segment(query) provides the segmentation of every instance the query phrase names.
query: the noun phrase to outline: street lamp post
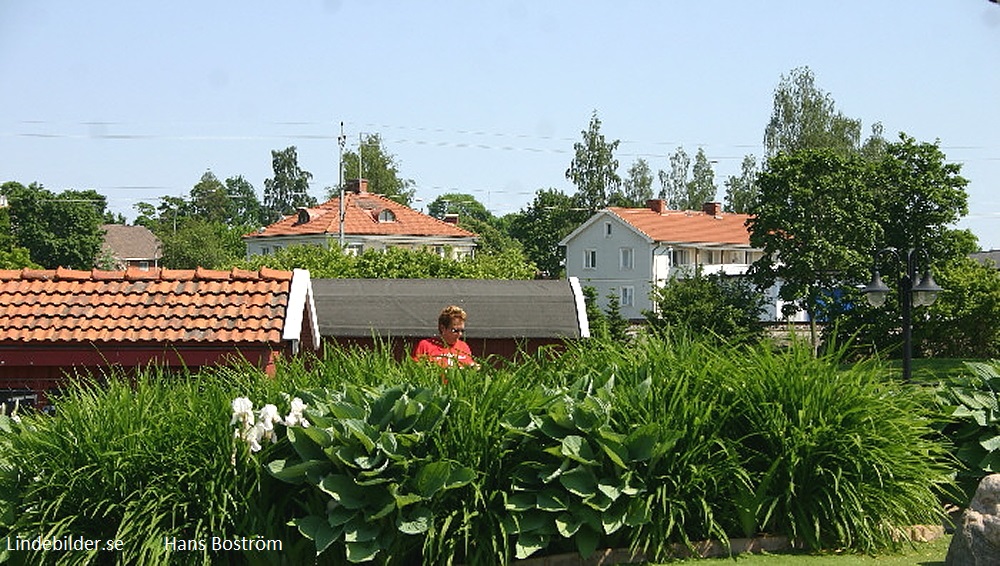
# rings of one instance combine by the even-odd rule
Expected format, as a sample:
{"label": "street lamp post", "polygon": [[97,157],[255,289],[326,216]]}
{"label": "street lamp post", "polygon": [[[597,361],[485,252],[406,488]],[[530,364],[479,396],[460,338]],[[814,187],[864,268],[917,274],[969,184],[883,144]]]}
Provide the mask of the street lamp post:
{"label": "street lamp post", "polygon": [[[902,311],[903,353],[903,380],[910,381],[912,374],[912,326],[913,308],[919,306],[928,306],[935,302],[938,294],[942,289],[935,282],[932,276],[927,252],[920,248],[911,248],[903,254],[895,248],[889,247],[876,252],[871,281],[863,290],[869,303],[877,308],[883,305],[890,290],[882,281],[879,269],[880,258],[887,256],[893,257],[902,269],[898,283],[898,289]],[[917,281],[918,263],[922,260],[926,268],[921,279]]]}

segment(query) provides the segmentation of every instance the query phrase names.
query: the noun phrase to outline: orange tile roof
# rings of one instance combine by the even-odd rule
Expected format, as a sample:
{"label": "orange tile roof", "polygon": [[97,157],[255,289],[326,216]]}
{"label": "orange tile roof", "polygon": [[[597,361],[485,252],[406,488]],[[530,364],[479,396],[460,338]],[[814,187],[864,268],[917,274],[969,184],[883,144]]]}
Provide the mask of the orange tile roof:
{"label": "orange tile roof", "polygon": [[145,271],[132,268],[126,271],[82,271],[61,268],[53,270],[0,270],[0,342],[130,343],[280,343],[292,279],[292,272],[263,268],[259,271],[234,270],[230,271],[156,269]]}
{"label": "orange tile roof", "polygon": [[751,216],[746,214],[726,213],[711,215],[701,211],[678,211],[672,210],[661,213],[648,208],[633,208],[609,207],[608,210],[656,242],[737,245],[749,246],[750,233],[745,223]]}
{"label": "orange tile roof", "polygon": [[[374,193],[345,191],[345,204],[344,233],[350,235],[392,235],[470,238],[477,235],[455,225],[419,212],[383,196]],[[300,222],[300,214],[290,215],[258,232],[247,234],[247,238],[258,237],[339,234],[340,230],[339,220],[340,198],[336,197],[315,207],[306,209],[308,222]],[[378,221],[379,213],[388,209],[395,217],[394,221]]]}

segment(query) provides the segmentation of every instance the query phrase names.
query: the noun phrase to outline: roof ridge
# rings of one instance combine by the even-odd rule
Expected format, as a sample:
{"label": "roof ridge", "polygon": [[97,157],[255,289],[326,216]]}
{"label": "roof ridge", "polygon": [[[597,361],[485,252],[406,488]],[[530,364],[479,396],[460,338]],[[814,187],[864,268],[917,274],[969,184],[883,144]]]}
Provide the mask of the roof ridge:
{"label": "roof ridge", "polygon": [[216,270],[199,267],[192,269],[151,268],[145,271],[133,265],[126,270],[79,270],[62,267],[54,269],[34,269],[30,268],[14,269],[0,269],[0,280],[100,281],[182,281],[265,280],[288,281],[292,280],[292,271],[262,267],[258,270],[248,270],[234,267],[229,270]]}

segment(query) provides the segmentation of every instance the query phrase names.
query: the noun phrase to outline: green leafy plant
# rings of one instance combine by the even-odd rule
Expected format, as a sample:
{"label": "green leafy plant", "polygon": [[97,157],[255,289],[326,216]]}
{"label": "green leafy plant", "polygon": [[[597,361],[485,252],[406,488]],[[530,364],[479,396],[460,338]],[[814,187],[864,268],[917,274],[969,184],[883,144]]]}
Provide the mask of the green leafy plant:
{"label": "green leafy plant", "polygon": [[449,400],[429,389],[405,386],[374,390],[349,385],[337,391],[317,390],[296,393],[307,405],[308,426],[289,426],[285,432],[296,455],[271,461],[267,466],[271,474],[282,481],[311,486],[306,514],[291,521],[302,535],[314,542],[317,555],[326,551],[336,542],[342,543],[348,562],[367,562],[378,558],[387,562],[407,556],[423,543],[421,536],[447,529],[453,518],[455,505],[448,506],[447,499],[460,497],[455,492],[475,479],[475,471],[438,455],[433,448],[433,439],[447,416]]}
{"label": "green leafy plant", "polygon": [[627,434],[615,431],[612,425],[613,379],[594,390],[592,380],[584,379],[571,386],[547,392],[545,403],[518,412],[505,419],[504,424],[517,446],[510,451],[515,463],[510,472],[511,490],[503,495],[508,533],[516,535],[515,554],[520,560],[546,548],[552,539],[572,539],[582,557],[589,557],[601,541],[626,526],[635,527],[649,520],[648,512],[636,496],[646,491],[642,476],[634,468],[651,457],[651,448],[655,443],[655,432],[648,427],[641,427]]}
{"label": "green leafy plant", "polygon": [[963,505],[971,498],[979,482],[986,474],[1000,472],[1000,363],[966,362],[971,375],[953,378],[938,387],[937,396],[945,421],[942,431],[952,442],[955,456],[964,467],[958,474],[959,485],[965,495],[959,503]]}

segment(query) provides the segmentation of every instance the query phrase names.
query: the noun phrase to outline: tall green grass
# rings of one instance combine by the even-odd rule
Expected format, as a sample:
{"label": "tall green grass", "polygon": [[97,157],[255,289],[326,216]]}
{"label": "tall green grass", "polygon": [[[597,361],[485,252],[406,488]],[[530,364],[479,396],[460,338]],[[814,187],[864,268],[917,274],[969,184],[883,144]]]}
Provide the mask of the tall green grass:
{"label": "tall green grass", "polygon": [[198,375],[171,375],[153,368],[132,379],[115,374],[101,380],[76,379],[56,404],[56,415],[24,415],[19,433],[7,435],[7,472],[0,481],[1,489],[16,496],[12,523],[2,530],[6,537],[57,539],[70,536],[102,541],[119,540],[124,544],[120,552],[87,551],[83,552],[41,551],[15,555],[30,563],[80,564],[93,563],[213,563],[218,557],[209,549],[170,554],[164,539],[209,540],[213,537],[253,536],[276,537],[283,533],[283,521],[267,523],[267,510],[260,507],[262,489],[272,483],[253,460],[233,455],[240,447],[227,426],[233,395],[248,388],[262,390],[278,384],[265,381],[248,366],[240,370]]}

